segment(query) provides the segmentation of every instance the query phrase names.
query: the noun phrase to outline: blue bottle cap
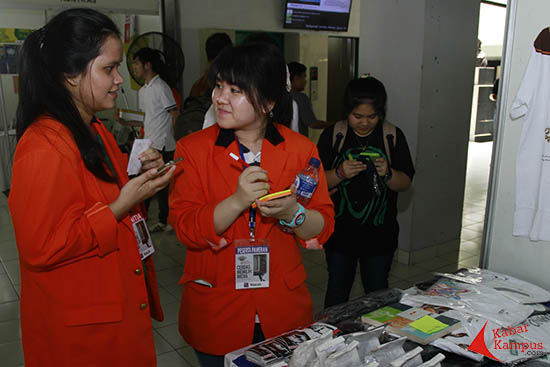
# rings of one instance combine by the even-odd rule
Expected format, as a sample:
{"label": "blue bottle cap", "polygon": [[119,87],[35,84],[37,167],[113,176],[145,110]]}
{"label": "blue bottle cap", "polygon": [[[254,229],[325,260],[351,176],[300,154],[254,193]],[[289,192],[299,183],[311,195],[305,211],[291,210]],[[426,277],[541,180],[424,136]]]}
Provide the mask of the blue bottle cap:
{"label": "blue bottle cap", "polygon": [[320,160],[316,158],[312,157],[311,159],[310,157],[309,165],[313,166],[315,168],[319,168],[320,166]]}

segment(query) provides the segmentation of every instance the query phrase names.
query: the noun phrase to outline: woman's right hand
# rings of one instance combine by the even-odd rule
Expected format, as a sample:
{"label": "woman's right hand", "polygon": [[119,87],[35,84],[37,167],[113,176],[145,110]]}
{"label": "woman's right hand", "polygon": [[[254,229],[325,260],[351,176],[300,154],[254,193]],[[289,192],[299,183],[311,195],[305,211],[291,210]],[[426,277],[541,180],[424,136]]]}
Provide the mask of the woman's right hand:
{"label": "woman's right hand", "polygon": [[237,188],[233,196],[238,204],[241,211],[247,208],[258,198],[267,194],[270,188],[268,182],[267,171],[258,166],[250,166],[243,171],[238,180]]}
{"label": "woman's right hand", "polygon": [[340,169],[346,179],[350,179],[354,177],[367,168],[367,165],[357,160],[344,160],[338,168],[339,169]]}
{"label": "woman's right hand", "polygon": [[122,219],[129,211],[133,206],[149,198],[168,185],[171,177],[176,167],[174,166],[164,174],[157,176],[157,169],[151,169],[140,175],[128,181],[121,189],[119,196],[109,206],[117,220]]}

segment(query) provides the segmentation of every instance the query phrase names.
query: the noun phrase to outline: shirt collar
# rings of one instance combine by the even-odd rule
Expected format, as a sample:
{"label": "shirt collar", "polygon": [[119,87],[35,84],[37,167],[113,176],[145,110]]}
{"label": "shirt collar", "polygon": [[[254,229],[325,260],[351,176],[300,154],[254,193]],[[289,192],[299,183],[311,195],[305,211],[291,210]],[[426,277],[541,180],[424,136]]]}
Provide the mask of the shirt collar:
{"label": "shirt collar", "polygon": [[[226,129],[220,128],[220,129],[215,145],[220,146],[227,148],[235,139],[234,130],[232,129]],[[266,127],[265,138],[267,140],[273,145],[275,146],[283,142],[284,140],[283,136],[279,132],[273,123],[268,123]]]}
{"label": "shirt collar", "polygon": [[159,77],[159,74],[156,74],[150,81],[149,83],[145,82],[144,86],[147,87],[148,87],[154,83]]}

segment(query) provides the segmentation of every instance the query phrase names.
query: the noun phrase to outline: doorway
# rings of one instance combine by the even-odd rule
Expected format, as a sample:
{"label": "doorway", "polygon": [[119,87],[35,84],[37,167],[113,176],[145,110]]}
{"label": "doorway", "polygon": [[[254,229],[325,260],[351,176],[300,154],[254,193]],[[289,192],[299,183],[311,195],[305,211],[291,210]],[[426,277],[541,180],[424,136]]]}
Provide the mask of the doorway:
{"label": "doorway", "polygon": [[327,121],[338,121],[344,119],[344,108],[343,104],[344,92],[346,86],[349,81],[357,77],[358,53],[358,39],[346,37],[328,37],[328,55],[327,106]]}
{"label": "doorway", "polygon": [[506,18],[506,0],[497,1],[481,1],[478,34],[479,43],[473,90],[472,111],[470,126],[467,167],[463,209],[459,264],[463,266],[478,266],[481,259],[487,197],[489,182],[489,174],[492,158],[493,144],[498,126],[498,121],[496,117],[496,103],[498,83],[504,38]]}

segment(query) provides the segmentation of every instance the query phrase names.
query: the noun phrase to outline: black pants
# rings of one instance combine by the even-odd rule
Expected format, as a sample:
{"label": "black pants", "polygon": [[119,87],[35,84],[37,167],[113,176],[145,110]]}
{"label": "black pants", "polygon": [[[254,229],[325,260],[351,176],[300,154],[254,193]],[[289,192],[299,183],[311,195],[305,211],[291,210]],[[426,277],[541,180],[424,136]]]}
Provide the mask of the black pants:
{"label": "black pants", "polygon": [[[168,215],[169,211],[168,199],[169,189],[169,185],[167,187],[159,191],[155,196],[157,197],[159,208],[159,222],[164,223],[162,224],[167,224]],[[174,155],[174,151],[165,151],[164,148],[161,152],[163,159],[165,163],[173,159]],[[148,210],[151,199],[152,198],[145,200],[145,205]]]}
{"label": "black pants", "polygon": [[[203,353],[195,349],[195,352],[199,361],[200,367],[224,367],[224,356],[215,355]],[[261,326],[259,323],[255,323],[253,339],[252,344],[258,343],[265,340]]]}
{"label": "black pants", "polygon": [[365,294],[380,289],[388,288],[388,279],[393,257],[393,253],[389,255],[368,255],[358,256],[348,255],[329,248],[325,248],[325,252],[329,275],[325,300],[325,308],[348,301],[350,292],[354,282],[358,260],[360,264],[360,274]]}

